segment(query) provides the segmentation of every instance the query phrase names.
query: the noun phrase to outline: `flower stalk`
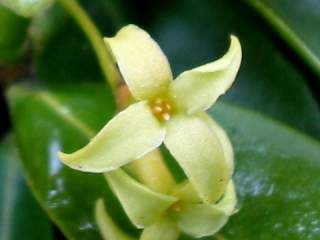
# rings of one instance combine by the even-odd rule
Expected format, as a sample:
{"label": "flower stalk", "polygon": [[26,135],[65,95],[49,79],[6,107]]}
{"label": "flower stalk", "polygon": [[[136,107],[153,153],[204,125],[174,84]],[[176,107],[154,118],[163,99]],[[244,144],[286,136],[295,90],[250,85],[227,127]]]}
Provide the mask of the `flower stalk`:
{"label": "flower stalk", "polygon": [[103,38],[101,34],[86,12],[84,10],[78,3],[76,0],[57,0],[67,11],[74,19],[83,31],[87,37],[91,44],[96,55],[102,72],[105,79],[113,91],[114,96],[117,88],[121,81],[121,76],[118,71],[114,62],[111,54],[111,50],[109,46],[103,42]]}

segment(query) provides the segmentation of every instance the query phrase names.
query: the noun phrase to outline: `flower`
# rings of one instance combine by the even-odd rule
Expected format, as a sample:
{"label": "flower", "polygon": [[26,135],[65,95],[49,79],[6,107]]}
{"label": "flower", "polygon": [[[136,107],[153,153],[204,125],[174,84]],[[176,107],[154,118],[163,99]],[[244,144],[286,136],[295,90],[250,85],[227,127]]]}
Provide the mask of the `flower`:
{"label": "flower", "polygon": [[[208,116],[205,112],[231,85],[235,78],[241,62],[241,49],[239,41],[235,36],[231,36],[231,43],[228,51],[221,59],[182,73],[173,81],[171,70],[167,59],[157,44],[146,32],[134,25],[128,25],[120,30],[115,37],[105,39],[110,48],[121,73],[132,95],[136,101],[118,114],[106,124],[100,132],[83,148],[71,154],[59,153],[60,158],[67,166],[81,171],[94,172],[107,172],[106,177],[113,190],[119,199],[131,221],[139,228],[144,228],[151,225],[169,208],[174,210],[176,204],[178,224],[183,231],[195,236],[204,236],[212,234],[212,229],[206,229],[204,222],[210,222],[215,218],[219,219],[219,228],[224,225],[228,216],[233,212],[235,200],[234,188],[231,179],[233,171],[233,151],[229,140],[223,129]],[[120,168],[125,165],[146,155],[159,147],[163,142],[187,176],[189,182],[182,188],[175,188],[173,196],[152,190],[136,181]],[[184,189],[198,198],[196,202],[192,201],[181,209],[181,202],[190,202],[189,196],[185,199],[177,193]],[[192,216],[203,221],[201,225],[192,223]],[[200,228],[193,231],[195,224]],[[200,218],[195,215],[203,214]]]}

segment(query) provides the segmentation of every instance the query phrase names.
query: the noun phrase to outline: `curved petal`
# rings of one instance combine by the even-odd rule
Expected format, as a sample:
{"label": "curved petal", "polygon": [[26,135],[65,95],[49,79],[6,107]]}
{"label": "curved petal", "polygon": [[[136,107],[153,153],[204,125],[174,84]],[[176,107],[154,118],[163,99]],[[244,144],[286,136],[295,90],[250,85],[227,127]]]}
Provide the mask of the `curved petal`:
{"label": "curved petal", "polygon": [[229,182],[227,190],[221,201],[217,204],[207,205],[209,204],[186,204],[181,207],[180,211],[175,213],[177,221],[178,227],[184,232],[194,237],[199,237],[210,236],[214,234],[220,230],[227,222],[230,216],[234,211],[236,203],[236,197],[234,187],[232,181]]}
{"label": "curved petal", "polygon": [[126,213],[131,221],[135,226],[139,228],[143,228],[152,224],[161,216],[168,207],[178,200],[177,198],[156,192],[151,190],[138,182],[128,175],[123,170],[119,169],[105,174],[105,176],[113,191],[118,198],[122,205]]}
{"label": "curved petal", "polygon": [[226,91],[232,84],[238,71],[240,65],[242,53],[240,44],[238,40],[235,36],[231,36],[231,43],[228,52],[223,57],[216,61],[182,73],[177,78],[170,86],[170,94],[175,101],[176,106],[190,114],[192,114],[202,110],[206,110],[216,101],[218,97],[226,92]]}
{"label": "curved petal", "polygon": [[141,236],[140,236],[139,240],[174,240],[178,239],[180,234],[178,229],[175,223],[173,220],[166,216],[162,216],[157,222],[150,226],[144,229]]}
{"label": "curved petal", "polygon": [[129,88],[132,94],[137,100],[141,100],[153,98],[166,92],[169,83],[172,79],[172,73],[167,59],[156,42],[145,31],[134,25],[129,25],[124,27],[112,38],[105,38],[105,40],[110,46],[121,73]]}
{"label": "curved petal", "polygon": [[140,103],[133,104],[123,111],[119,113],[110,121],[103,128],[85,147],[71,154],[59,153],[59,157],[63,162],[65,164],[72,168],[82,171],[91,172],[103,172],[110,171],[139,158],[159,146],[162,142],[165,135],[165,131],[156,118],[155,118],[146,102],[138,102]]}
{"label": "curved petal", "polygon": [[95,218],[101,234],[104,240],[134,240],[126,234],[117,226],[115,224],[112,219],[108,214],[106,210],[105,206],[103,202],[103,199],[99,199],[96,203],[95,208]]}
{"label": "curved petal", "polygon": [[219,140],[223,148],[223,149],[227,163],[229,170],[229,174],[231,177],[234,171],[234,155],[233,148],[231,142],[228,137],[228,136],[222,127],[207,114],[207,113],[204,112],[199,114],[199,117],[203,120],[204,120],[211,130],[215,133]]}
{"label": "curved petal", "polygon": [[215,206],[225,212],[226,215],[231,216],[235,211],[237,200],[236,192],[233,180],[230,180],[227,187],[226,191],[223,197]]}
{"label": "curved petal", "polygon": [[197,117],[179,115],[174,117],[168,122],[167,129],[167,134],[164,143],[175,158],[184,171],[188,178],[204,201],[210,203],[217,201],[221,197],[224,192],[229,179],[229,174],[222,146],[216,134],[211,131],[204,121]]}

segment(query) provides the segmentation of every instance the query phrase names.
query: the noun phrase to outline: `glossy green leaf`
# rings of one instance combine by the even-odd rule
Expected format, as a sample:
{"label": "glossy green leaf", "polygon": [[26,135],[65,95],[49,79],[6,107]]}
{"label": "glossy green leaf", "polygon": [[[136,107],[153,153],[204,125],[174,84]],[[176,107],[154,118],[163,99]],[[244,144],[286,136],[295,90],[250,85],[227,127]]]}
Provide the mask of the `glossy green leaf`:
{"label": "glossy green leaf", "polygon": [[25,45],[26,39],[27,31],[29,24],[29,20],[18,16],[9,10],[4,7],[0,5],[0,64],[3,62],[14,62],[18,60],[21,56],[26,48],[26,43]]}
{"label": "glossy green leaf", "polygon": [[[243,54],[241,66],[236,80],[233,85],[221,99],[244,106],[271,116],[320,139],[320,114],[318,105],[306,82],[310,79],[297,66],[291,63],[291,58],[284,54],[282,46],[278,44],[256,14],[245,4],[240,1],[210,0],[202,0],[201,4],[193,0],[185,0],[182,5],[175,2],[164,7],[166,11],[161,14],[151,14],[147,22],[140,20],[141,27],[145,27],[156,40],[167,55],[175,75],[185,71],[209,62],[223,55],[227,50],[230,33],[236,35],[241,43]],[[148,7],[144,12],[152,11]],[[303,0],[297,5],[304,5]],[[300,22],[302,17],[295,19]],[[315,24],[309,24],[311,29]],[[278,1],[280,5],[282,1]]]}
{"label": "glossy green leaf", "polygon": [[0,0],[0,3],[16,12],[16,13],[26,17],[30,17],[33,15],[38,13],[49,6],[53,1],[54,0]]}
{"label": "glossy green leaf", "polygon": [[316,0],[312,0],[296,1],[293,5],[291,0],[278,1],[276,0],[246,0],[258,13],[262,15],[265,19],[284,40],[294,53],[295,52],[314,72],[320,80],[320,49],[319,45],[320,37],[320,32],[315,29],[315,26],[320,25],[320,16],[319,11],[320,3]]}
{"label": "glossy green leaf", "polygon": [[224,104],[218,106],[211,112],[227,131],[235,148],[237,162],[234,177],[238,198],[238,212],[231,218],[221,234],[227,239],[256,239],[257,233],[265,239],[317,239],[319,235],[320,225],[319,219],[320,215],[319,194],[318,187],[320,183],[318,176],[320,169],[320,146],[319,142],[288,127],[280,124],[259,114]]}
{"label": "glossy green leaf", "polygon": [[[0,147],[0,226],[0,240],[20,240],[22,235],[24,240],[53,240],[53,233],[50,221],[42,211],[30,192],[22,176],[19,154],[14,140],[12,136],[9,136],[2,140]],[[37,225],[37,229],[33,227]]]}
{"label": "glossy green leaf", "polygon": [[169,195],[165,195],[151,190],[140,183],[127,174],[123,170],[119,169],[105,174],[105,176],[113,191],[118,198],[126,212],[129,218],[132,222],[137,228],[143,228],[152,225],[172,204],[178,200],[178,199]]}
{"label": "glossy green leaf", "polygon": [[142,101],[131,105],[126,109],[120,112],[103,127],[96,136],[90,135],[89,138],[93,137],[86,146],[70,154],[59,152],[59,157],[63,163],[74,169],[86,172],[104,172],[111,171],[139,158],[157,148],[163,142],[165,135],[165,129],[156,118],[153,114],[147,102]]}
{"label": "glossy green leaf", "polygon": [[62,148],[68,151],[73,151],[85,145],[88,141],[88,131],[98,131],[111,117],[114,113],[114,104],[104,84],[79,84],[76,89],[74,85],[62,86],[53,92],[22,86],[18,86],[9,91],[12,114],[14,121],[17,138],[21,152],[23,163],[28,181],[32,183],[31,188],[49,216],[62,231],[66,237],[73,239],[99,239],[100,235],[94,220],[94,213],[95,203],[98,198],[105,198],[107,205],[113,206],[109,213],[113,216],[119,216],[117,224],[126,226],[132,232],[129,221],[122,211],[121,207],[109,189],[103,176],[99,174],[92,174],[84,173],[71,169],[60,162],[57,153]]}
{"label": "glossy green leaf", "polygon": [[[226,238],[240,240],[255,239],[257,232],[266,239],[317,239],[319,226],[319,196],[320,144],[298,132],[256,113],[224,104],[219,104],[214,107],[214,111],[210,112],[227,131],[235,149],[236,168],[235,181],[239,202],[239,211],[231,218],[221,234]],[[109,97],[101,85],[92,83],[85,86],[79,85],[76,90],[74,86],[69,88],[63,87],[54,91],[44,91],[58,101],[60,105],[52,105],[40,96],[38,90],[31,90],[22,86],[14,88],[9,92],[12,116],[17,137],[23,158],[23,163],[29,180],[33,183],[32,188],[51,217],[59,226],[69,238],[84,239],[98,239],[98,232],[93,216],[94,206],[97,199],[101,197],[105,198],[107,206],[113,206],[108,212],[114,219],[115,223],[129,233],[138,236],[125,216],[119,204],[112,196],[102,176],[98,174],[88,174],[76,171],[59,164],[56,154],[57,149],[63,148],[72,151],[82,146],[88,142],[83,130],[65,118],[65,115],[72,116],[80,121],[85,125],[97,131],[112,117],[114,108],[107,104]],[[191,239],[186,236],[180,239]]]}
{"label": "glossy green leaf", "polygon": [[[51,85],[56,85],[67,82],[72,83],[81,83],[89,81],[104,81],[103,76],[92,47],[87,38],[83,32],[62,6],[58,4],[54,4],[53,6],[46,10],[44,14],[37,16],[34,20],[31,34],[34,42],[34,55],[33,55],[35,71],[40,81],[44,82]],[[94,1],[86,0],[81,2],[90,16],[99,23],[104,34],[112,35],[114,27],[107,23],[112,22],[112,17],[108,16],[110,3],[106,4],[104,0],[100,0]],[[66,74],[66,68],[68,69]]]}

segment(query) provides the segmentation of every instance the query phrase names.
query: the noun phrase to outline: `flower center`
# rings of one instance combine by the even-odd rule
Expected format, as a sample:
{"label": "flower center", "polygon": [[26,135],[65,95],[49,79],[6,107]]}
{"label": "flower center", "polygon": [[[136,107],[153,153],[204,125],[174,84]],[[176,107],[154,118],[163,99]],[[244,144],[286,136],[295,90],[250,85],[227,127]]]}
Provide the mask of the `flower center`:
{"label": "flower center", "polygon": [[181,212],[182,208],[181,207],[180,202],[178,202],[174,203],[172,206],[171,204],[171,209],[176,212]]}
{"label": "flower center", "polygon": [[172,106],[169,101],[165,100],[167,99],[158,98],[151,102],[151,107],[154,114],[158,119],[162,120],[167,121],[171,119],[172,110]]}

